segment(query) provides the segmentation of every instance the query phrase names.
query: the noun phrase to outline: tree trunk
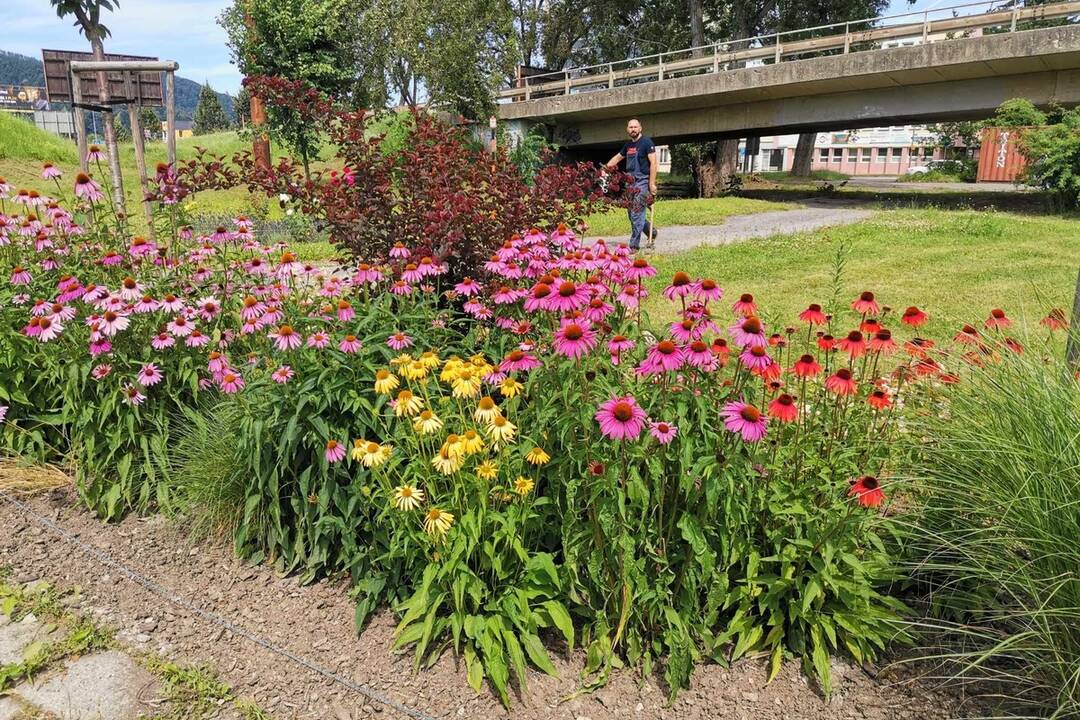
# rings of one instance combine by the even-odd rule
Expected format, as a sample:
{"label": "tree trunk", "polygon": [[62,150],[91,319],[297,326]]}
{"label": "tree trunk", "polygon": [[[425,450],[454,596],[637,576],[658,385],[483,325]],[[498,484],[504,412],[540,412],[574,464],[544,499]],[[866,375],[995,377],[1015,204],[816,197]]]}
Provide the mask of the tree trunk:
{"label": "tree trunk", "polygon": [[[105,113],[104,134],[110,169],[114,210],[119,218],[126,224],[126,211],[122,177],[120,166],[116,134],[113,119],[112,111]],[[109,102],[110,98],[107,74],[103,71],[97,73],[99,92],[99,101],[103,106],[110,107]],[[92,54],[96,61],[104,61],[103,43],[99,36],[91,35]]]}
{"label": "tree trunk", "polygon": [[725,139],[717,142],[714,157],[703,157],[698,177],[700,194],[704,197],[715,197],[720,194],[725,180],[729,176],[737,173],[738,149],[739,139]]}
{"label": "tree trunk", "polygon": [[701,57],[703,53],[702,47],[705,43],[703,12],[703,0],[688,0],[688,4],[691,36],[691,44],[694,48],[691,53],[693,57]]}
{"label": "tree trunk", "polygon": [[791,171],[791,175],[798,177],[808,177],[811,173],[811,168],[816,138],[816,133],[800,133],[794,155],[793,163]]}

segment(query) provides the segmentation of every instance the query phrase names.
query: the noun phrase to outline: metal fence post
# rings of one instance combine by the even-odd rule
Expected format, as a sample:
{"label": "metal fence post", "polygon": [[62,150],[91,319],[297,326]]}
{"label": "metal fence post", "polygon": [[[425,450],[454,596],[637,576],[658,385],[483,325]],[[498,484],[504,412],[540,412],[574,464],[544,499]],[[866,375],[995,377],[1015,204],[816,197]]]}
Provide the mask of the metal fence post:
{"label": "metal fence post", "polygon": [[926,43],[928,37],[930,26],[930,22],[928,16],[928,11],[924,13],[924,22],[923,26],[922,39],[923,43]]}
{"label": "metal fence post", "polygon": [[845,24],[845,36],[843,53],[848,54],[850,50],[850,21]]}
{"label": "metal fence post", "polygon": [[778,32],[775,36],[776,43],[775,58],[774,62],[778,65],[781,61],[781,56],[782,48],[779,33]]}
{"label": "metal fence post", "polygon": [[664,79],[664,70],[663,57],[663,53],[659,53],[659,61],[658,80],[661,81]]}
{"label": "metal fence post", "polygon": [[614,87],[614,81],[613,64],[609,62],[608,67],[608,85],[609,89]]}
{"label": "metal fence post", "polygon": [[712,72],[715,74],[719,72],[719,66],[718,45],[714,44],[713,49],[713,57]]}
{"label": "metal fence post", "polygon": [[570,93],[570,84],[569,69],[564,70],[564,94],[569,95]]}
{"label": "metal fence post", "polygon": [[1018,20],[1020,8],[1017,4],[1012,11],[1010,32],[1016,32]]}

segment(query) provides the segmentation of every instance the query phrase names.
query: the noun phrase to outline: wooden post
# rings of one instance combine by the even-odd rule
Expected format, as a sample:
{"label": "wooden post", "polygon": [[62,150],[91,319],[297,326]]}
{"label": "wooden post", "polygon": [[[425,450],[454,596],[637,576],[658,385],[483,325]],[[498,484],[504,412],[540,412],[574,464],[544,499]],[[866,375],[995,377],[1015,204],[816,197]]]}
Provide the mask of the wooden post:
{"label": "wooden post", "polygon": [[74,73],[69,73],[72,90],[73,106],[75,120],[77,144],[80,168],[84,173],[88,172],[89,166],[87,158],[88,152],[88,145],[85,126],[85,111],[76,105],[82,103],[81,83],[79,77]]}
{"label": "wooden post", "polygon": [[166,133],[167,155],[169,164],[175,169],[176,163],[176,134],[175,111],[175,80],[173,71],[167,71],[166,76]]}
{"label": "wooden post", "polygon": [[1066,364],[1074,374],[1080,372],[1080,270],[1078,270],[1077,280],[1071,317],[1066,348]]}
{"label": "wooden post", "polygon": [[[143,196],[143,203],[144,212],[148,225],[150,239],[156,241],[156,235],[153,222],[153,212],[151,202],[145,198],[149,190],[147,171],[145,159],[145,150],[143,132],[138,115],[138,106],[133,103],[128,103],[128,112],[132,135],[140,186]],[[130,74],[126,85],[130,86]]]}
{"label": "wooden post", "polygon": [[[261,98],[257,97],[254,93],[250,93],[250,111],[252,124],[256,129],[253,139],[252,149],[256,167],[265,170],[269,170],[271,163],[271,155],[269,137],[266,132],[259,132],[258,128],[264,126],[267,120],[265,110]],[[251,15],[251,0],[245,0],[244,9],[244,21],[249,33],[254,34],[256,30],[254,21]]]}

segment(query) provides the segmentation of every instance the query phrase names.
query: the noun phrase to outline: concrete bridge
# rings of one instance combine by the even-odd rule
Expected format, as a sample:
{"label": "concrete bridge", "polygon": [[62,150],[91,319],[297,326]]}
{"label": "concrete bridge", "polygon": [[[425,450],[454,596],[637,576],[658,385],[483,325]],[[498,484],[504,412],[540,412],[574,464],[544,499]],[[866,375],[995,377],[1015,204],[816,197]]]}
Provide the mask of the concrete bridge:
{"label": "concrete bridge", "polygon": [[[638,116],[657,144],[698,140],[986,118],[1006,99],[1025,96],[1039,106],[1080,104],[1080,25],[1037,27],[1040,21],[1080,16],[1080,3],[1074,1],[918,22],[877,26],[852,31],[851,23],[757,38],[587,68],[565,70],[554,76],[530,77],[500,94],[499,116],[519,132],[539,123],[549,127],[554,141],[567,148],[586,151],[624,141],[626,118]],[[891,39],[915,38],[919,45],[882,48]]]}

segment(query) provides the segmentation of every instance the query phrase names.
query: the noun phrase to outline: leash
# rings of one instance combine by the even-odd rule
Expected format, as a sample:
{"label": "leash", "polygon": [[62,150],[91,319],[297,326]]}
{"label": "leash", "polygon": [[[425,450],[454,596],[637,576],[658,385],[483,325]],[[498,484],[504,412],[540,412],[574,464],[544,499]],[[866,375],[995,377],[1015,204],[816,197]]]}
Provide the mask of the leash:
{"label": "leash", "polygon": [[104,551],[81,540],[51,520],[37,513],[24,503],[5,492],[0,490],[0,497],[43,526],[50,530],[100,563],[117,571],[145,589],[174,605],[190,612],[215,625],[258,645],[271,652],[369,699],[418,720],[435,720],[431,716],[396,701],[369,687],[352,681],[303,658],[296,654],[242,628],[216,614],[198,607],[189,601],[154,581],[141,575],[113,558]]}

